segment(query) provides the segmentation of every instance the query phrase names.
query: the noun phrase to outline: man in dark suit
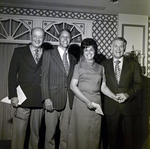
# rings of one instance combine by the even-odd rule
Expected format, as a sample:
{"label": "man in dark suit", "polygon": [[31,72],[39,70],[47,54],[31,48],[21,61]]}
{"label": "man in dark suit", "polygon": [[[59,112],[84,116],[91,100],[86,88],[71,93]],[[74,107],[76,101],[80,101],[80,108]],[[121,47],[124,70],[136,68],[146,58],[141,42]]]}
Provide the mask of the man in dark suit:
{"label": "man in dark suit", "polygon": [[[8,83],[9,89],[9,97],[11,100],[11,104],[14,108],[15,112],[14,111],[13,124],[13,134],[12,138],[11,149],[23,149],[24,147],[25,137],[28,124],[30,120],[30,130],[29,149],[37,149],[38,147],[39,135],[39,131],[41,124],[41,120],[44,112],[42,104],[41,85],[41,73],[42,55],[44,51],[43,47],[42,46],[44,39],[45,34],[43,29],[36,27],[38,28],[33,28],[31,31],[31,44],[28,45],[24,47],[20,47],[15,49],[11,60],[9,71]],[[16,88],[19,84],[20,85],[27,98],[21,105],[18,105],[19,100],[18,100]]]}
{"label": "man in dark suit", "polygon": [[106,116],[107,123],[109,136],[109,143],[110,149],[117,149],[119,143],[117,139],[118,137],[118,132],[120,133],[122,128],[123,129],[124,147],[121,143],[121,149],[125,148],[126,149],[133,149],[132,132],[133,127],[131,122],[133,116],[137,115],[138,111],[137,110],[137,103],[136,96],[140,89],[141,89],[142,81],[139,63],[137,61],[124,57],[124,53],[126,49],[126,46],[127,42],[124,38],[120,37],[118,37],[113,40],[111,47],[113,58],[102,62],[103,67],[104,66],[105,70],[107,85],[111,91],[117,95],[118,97],[118,101],[114,101],[114,100],[106,96],[105,95],[104,102],[104,112]]}
{"label": "man in dark suit", "polygon": [[71,40],[71,36],[70,31],[66,30],[62,30],[59,35],[59,44],[57,48],[53,50],[46,51],[43,56],[42,71],[42,94],[45,110],[45,118],[46,130],[45,145],[45,149],[55,149],[55,135],[56,127],[59,121],[60,135],[60,139],[59,148],[62,149],[67,149],[68,128],[73,100],[73,93],[70,88],[70,83],[72,76],[74,68],[75,63],[76,65],[76,60],[72,55],[68,53],[68,48]]}

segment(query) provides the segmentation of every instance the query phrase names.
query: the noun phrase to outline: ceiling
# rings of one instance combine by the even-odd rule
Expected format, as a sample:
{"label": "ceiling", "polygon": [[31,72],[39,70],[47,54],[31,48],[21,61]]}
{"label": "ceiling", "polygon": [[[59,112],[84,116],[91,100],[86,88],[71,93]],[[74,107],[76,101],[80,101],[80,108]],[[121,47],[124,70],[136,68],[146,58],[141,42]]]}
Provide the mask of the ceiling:
{"label": "ceiling", "polygon": [[115,4],[110,3],[110,0],[0,0],[0,6],[20,7],[27,8],[47,9],[52,10],[71,11],[78,12],[97,13],[104,14],[112,14],[116,15],[120,13],[127,14],[146,15],[150,16],[150,0],[118,0],[119,2]]}

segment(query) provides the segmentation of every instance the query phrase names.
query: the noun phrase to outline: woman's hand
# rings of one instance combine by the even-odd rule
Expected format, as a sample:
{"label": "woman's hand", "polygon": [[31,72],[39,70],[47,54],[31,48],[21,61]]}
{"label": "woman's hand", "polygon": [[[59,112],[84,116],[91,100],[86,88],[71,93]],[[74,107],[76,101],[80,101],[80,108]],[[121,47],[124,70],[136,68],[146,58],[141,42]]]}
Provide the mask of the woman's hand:
{"label": "woman's hand", "polygon": [[86,103],[87,108],[91,110],[95,110],[96,109],[94,105],[93,105],[91,101],[87,102]]}

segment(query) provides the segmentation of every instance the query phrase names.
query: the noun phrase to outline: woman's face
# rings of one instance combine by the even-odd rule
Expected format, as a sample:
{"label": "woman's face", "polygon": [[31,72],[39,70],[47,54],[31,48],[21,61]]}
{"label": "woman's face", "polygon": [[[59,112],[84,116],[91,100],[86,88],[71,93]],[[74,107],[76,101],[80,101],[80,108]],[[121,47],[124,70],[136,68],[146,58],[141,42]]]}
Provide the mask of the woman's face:
{"label": "woman's face", "polygon": [[83,56],[84,56],[86,60],[91,61],[89,60],[93,60],[95,53],[95,51],[93,47],[91,46],[87,46],[89,47],[84,48],[83,52]]}

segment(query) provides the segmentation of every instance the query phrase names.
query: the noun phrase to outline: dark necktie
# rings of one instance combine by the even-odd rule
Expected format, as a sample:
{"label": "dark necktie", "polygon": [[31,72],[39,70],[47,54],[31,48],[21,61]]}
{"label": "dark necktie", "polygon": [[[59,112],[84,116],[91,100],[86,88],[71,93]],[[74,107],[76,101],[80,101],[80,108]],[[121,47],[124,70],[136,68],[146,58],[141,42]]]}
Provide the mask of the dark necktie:
{"label": "dark necktie", "polygon": [[119,65],[120,61],[118,60],[114,62],[116,63],[115,67],[115,74],[117,82],[119,85],[121,71]]}
{"label": "dark necktie", "polygon": [[69,69],[69,64],[67,58],[67,52],[65,51],[63,55],[63,62],[66,72],[67,76],[68,75]]}
{"label": "dark necktie", "polygon": [[39,50],[37,48],[35,51],[35,60],[37,64],[40,58],[39,54]]}

